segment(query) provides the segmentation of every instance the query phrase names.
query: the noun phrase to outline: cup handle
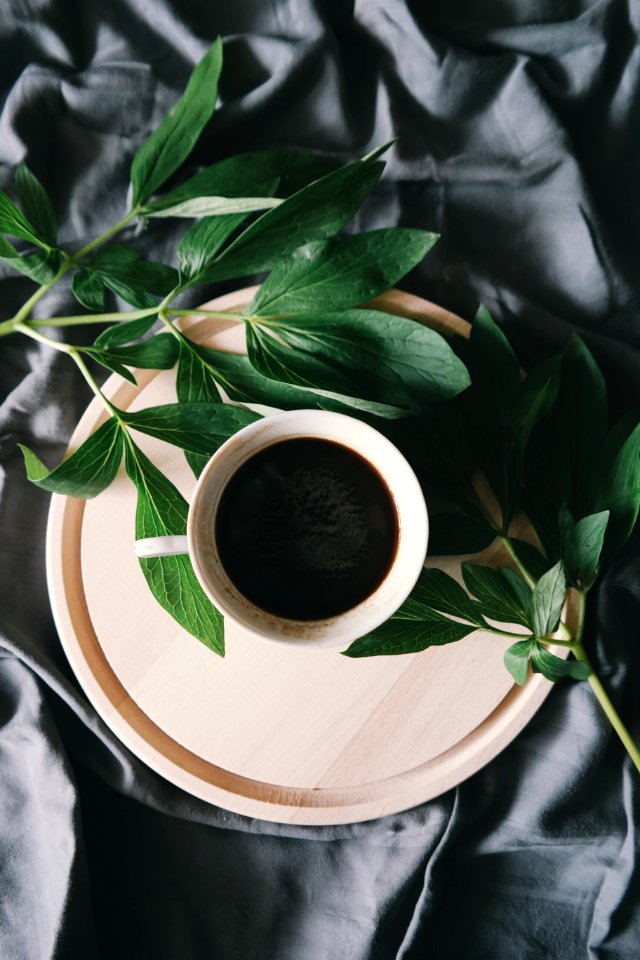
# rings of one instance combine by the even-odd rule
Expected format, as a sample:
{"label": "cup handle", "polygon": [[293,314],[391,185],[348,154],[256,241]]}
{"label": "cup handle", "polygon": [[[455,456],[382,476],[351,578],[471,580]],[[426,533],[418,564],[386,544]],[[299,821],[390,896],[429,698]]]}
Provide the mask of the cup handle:
{"label": "cup handle", "polygon": [[140,558],[150,558],[188,554],[188,541],[187,536],[175,535],[169,535],[158,537],[146,538],[135,541],[134,548],[136,555]]}

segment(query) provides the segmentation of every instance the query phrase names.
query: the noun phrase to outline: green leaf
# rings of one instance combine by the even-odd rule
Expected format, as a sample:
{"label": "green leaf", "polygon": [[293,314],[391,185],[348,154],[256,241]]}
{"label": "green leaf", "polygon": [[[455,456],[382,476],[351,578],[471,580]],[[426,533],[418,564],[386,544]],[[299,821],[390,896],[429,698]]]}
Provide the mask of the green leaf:
{"label": "green leaf", "polygon": [[494,321],[486,308],[481,305],[473,322],[468,347],[465,352],[473,387],[466,397],[466,412],[475,432],[475,442],[479,455],[480,464],[489,479],[502,511],[503,529],[507,530],[511,520],[517,511],[522,490],[523,464],[527,427],[523,422],[526,415],[521,406],[520,374],[518,361],[504,334]]}
{"label": "green leaf", "polygon": [[195,223],[184,235],[179,245],[177,254],[180,271],[180,281],[183,288],[198,283],[201,275],[226,241],[245,219],[244,213],[226,216],[205,218]]}
{"label": "green leaf", "polygon": [[392,286],[421,261],[438,239],[438,234],[401,228],[388,228],[359,234],[345,238],[311,242],[302,246],[278,263],[259,289],[247,310],[247,314],[264,314],[317,312],[321,304],[322,310],[338,310],[360,305]]}
{"label": "green leaf", "polygon": [[557,629],[565,599],[567,587],[563,563],[560,561],[543,575],[535,586],[532,594],[533,630],[536,636],[541,637],[553,632]]}
{"label": "green leaf", "polygon": [[263,181],[279,180],[279,191],[282,196],[287,196],[301,189],[309,183],[335,170],[340,165],[332,158],[319,156],[302,151],[283,149],[257,151],[231,156],[208,167],[193,176],[181,185],[147,205],[145,212],[156,211],[195,198],[208,196],[245,197],[249,191],[254,195],[261,195]]}
{"label": "green leaf", "polygon": [[137,381],[134,374],[115,356],[108,351],[98,350],[90,347],[88,348],[81,348],[84,353],[99,363],[107,369],[117,374],[130,383],[137,386]]}
{"label": "green leaf", "polygon": [[49,245],[42,241],[34,227],[4,191],[0,190],[0,231],[26,240],[38,246],[48,248]]}
{"label": "green leaf", "polygon": [[93,347],[109,349],[113,347],[131,343],[137,340],[150,330],[158,319],[156,314],[150,316],[128,321],[114,323],[101,332],[94,342]]}
{"label": "green leaf", "polygon": [[99,312],[104,310],[104,286],[102,278],[98,275],[84,270],[79,270],[73,275],[72,288],[73,292],[77,300],[88,309]]}
{"label": "green leaf", "polygon": [[605,546],[606,556],[609,557],[623,545],[630,535],[635,525],[640,507],[640,425],[639,423],[621,445],[614,457],[607,465],[597,499],[597,509],[603,511],[608,509],[610,513]]}
{"label": "green leaf", "polygon": [[525,684],[528,674],[528,669],[529,659],[532,652],[536,645],[533,636],[516,642],[508,648],[504,655],[504,662],[505,666],[514,679],[517,684],[521,686]]}
{"label": "green leaf", "polygon": [[42,489],[52,492],[86,499],[94,497],[106,489],[115,477],[121,462],[124,442],[122,432],[115,418],[111,418],[100,427],[72,454],[57,467],[50,471],[41,462],[36,455],[25,446],[20,445],[25,461],[28,479]]}
{"label": "green leaf", "polygon": [[431,646],[439,646],[458,641],[476,630],[476,626],[459,623],[441,616],[433,611],[425,612],[424,619],[403,618],[402,607],[395,615],[371,633],[353,642],[343,654],[351,658],[417,653]]}
{"label": "green leaf", "polygon": [[[178,371],[178,399],[213,400],[219,384],[232,401],[262,404],[278,409],[319,408],[361,415],[367,414],[378,417],[391,418],[406,416],[409,411],[393,406],[342,395],[322,390],[313,390],[266,378],[254,369],[246,356],[213,350],[191,343],[180,363]],[[195,385],[192,394],[188,392],[191,381]]]}
{"label": "green leaf", "polygon": [[559,356],[553,356],[534,367],[519,386],[517,420],[519,437],[523,448],[526,448],[532,429],[538,422],[546,417],[556,403],[559,391],[561,371],[561,361]]}
{"label": "green leaf", "polygon": [[411,602],[416,604],[464,619],[478,626],[486,626],[481,613],[480,605],[471,599],[459,583],[443,571],[436,568],[424,568],[411,594]]}
{"label": "green leaf", "polygon": [[120,346],[114,346],[105,351],[100,351],[104,356],[105,352],[109,357],[129,366],[147,369],[163,370],[172,368],[178,359],[179,349],[179,341],[169,333],[161,332],[140,343]]}
{"label": "green leaf", "polygon": [[[100,275],[107,285],[114,284],[130,288],[139,292],[138,294],[149,293],[162,297],[170,293],[178,285],[178,273],[174,268],[162,263],[144,259],[140,253],[132,248],[122,245],[113,245],[98,252],[92,260],[83,264],[84,268]],[[114,292],[120,295],[117,286]]]}
{"label": "green leaf", "polygon": [[380,177],[384,163],[356,161],[310,184],[288,198],[277,207],[267,212],[246,228],[209,268],[203,278],[203,282],[212,282],[249,275],[270,268],[307,241],[333,236],[350,220]]}
{"label": "green leaf", "polygon": [[[188,555],[139,560],[142,571],[154,596],[165,610],[187,631],[220,656],[224,656],[224,633],[223,618],[206,596],[195,575]],[[136,539],[175,534],[180,535],[186,532],[188,505],[176,488],[132,442],[125,450],[125,463],[128,474],[136,486],[138,493],[136,516]]]}
{"label": "green leaf", "polygon": [[551,653],[539,644],[535,644],[532,653],[533,669],[535,673],[540,673],[552,682],[564,679],[587,680],[590,674],[590,668],[585,662],[576,660],[564,660]]}
{"label": "green leaf", "polygon": [[[365,399],[411,407],[449,398],[465,389],[469,383],[467,370],[441,335],[419,322],[377,310],[346,310],[341,312],[301,315],[248,324],[247,347],[250,362],[265,376],[304,386],[329,390],[345,394],[355,393]],[[286,345],[281,344],[262,327],[276,334]]]}
{"label": "green leaf", "polygon": [[570,503],[575,515],[580,516],[593,512],[593,490],[594,467],[605,436],[607,421],[607,393],[604,378],[590,351],[579,336],[573,334],[563,353],[562,385],[560,399],[561,419],[559,445],[564,445],[569,450],[572,469],[572,491]]}
{"label": "green leaf", "polygon": [[[209,406],[218,405],[222,403],[217,381],[213,376],[203,356],[185,339],[180,344],[180,349],[176,381],[176,390],[179,402],[185,404],[192,402]],[[197,478],[210,458],[208,453],[198,453],[187,450],[185,456],[190,467]]]}
{"label": "green leaf", "polygon": [[516,407],[520,383],[519,366],[518,360],[505,335],[493,320],[487,308],[481,305],[477,312],[472,325],[470,337],[469,364],[474,390],[474,403],[476,398],[482,403],[476,412],[476,418],[483,422],[487,421],[492,426],[512,422]]}
{"label": "green leaf", "polygon": [[20,254],[6,238],[0,234],[0,260],[19,272],[25,275],[39,284],[48,283],[55,275],[59,266],[60,257],[57,251],[27,254]]}
{"label": "green leaf", "polygon": [[598,575],[604,538],[610,516],[609,511],[606,510],[581,519],[575,526],[575,557],[576,561],[575,580],[578,586],[587,589],[592,586]]}
{"label": "green leaf", "polygon": [[155,210],[151,209],[146,215],[150,217],[161,218],[165,217],[188,218],[197,218],[235,214],[245,214],[272,209],[282,203],[281,199],[270,197],[250,197],[234,198],[209,196],[191,198],[169,207],[165,207]]}
{"label": "green leaf", "polygon": [[495,621],[519,624],[532,629],[531,598],[531,591],[518,575],[509,570],[500,569],[463,562],[461,568],[466,589],[479,600],[483,616]]}
{"label": "green leaf", "polygon": [[249,424],[261,419],[259,415],[243,408],[226,404],[205,402],[197,403],[186,402],[152,407],[134,413],[120,412],[121,416],[130,427],[191,452],[203,455],[208,459],[228,439],[241,429]]}
{"label": "green leaf", "polygon": [[189,155],[205,126],[214,112],[217,100],[218,82],[222,66],[222,42],[219,36],[192,73],[184,93],[164,119],[139,148],[133,160],[131,171],[131,180],[133,188],[132,207],[136,207],[145,202],[178,168]]}
{"label": "green leaf", "polygon": [[15,183],[19,198],[26,215],[40,238],[51,247],[55,246],[57,241],[57,223],[51,200],[42,184],[23,161],[17,167],[15,173]]}
{"label": "green leaf", "polygon": [[496,537],[496,531],[484,520],[458,513],[441,513],[432,517],[430,521],[429,544],[429,555],[461,555],[472,554],[480,552],[490,545]]}
{"label": "green leaf", "polygon": [[563,503],[558,513],[557,530],[557,553],[564,565],[566,575],[570,582],[575,573],[576,565],[575,521],[572,514],[567,504]]}
{"label": "green leaf", "polygon": [[179,352],[179,343],[172,335],[162,332],[140,343],[113,347],[106,349],[93,347],[83,348],[83,352],[92,357],[103,365],[121,375],[131,382],[136,383],[135,377],[128,371],[126,367],[160,370],[171,369],[177,361]]}
{"label": "green leaf", "polygon": [[157,306],[157,300],[151,295],[138,288],[134,287],[108,275],[104,275],[104,284],[113,293],[129,305],[137,309],[144,310]]}

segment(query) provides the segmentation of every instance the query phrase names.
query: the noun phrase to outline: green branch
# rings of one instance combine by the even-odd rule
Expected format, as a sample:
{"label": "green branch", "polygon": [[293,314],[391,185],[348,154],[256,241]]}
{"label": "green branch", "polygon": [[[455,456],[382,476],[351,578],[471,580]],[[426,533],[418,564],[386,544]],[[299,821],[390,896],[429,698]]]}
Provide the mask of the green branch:
{"label": "green branch", "polygon": [[625,748],[636,768],[640,773],[640,750],[622,721],[599,678],[595,672],[582,644],[582,639],[584,631],[586,607],[586,591],[581,590],[579,594],[578,620],[575,633],[575,638],[571,648],[573,653],[577,659],[587,664],[591,671],[588,681],[602,709]]}

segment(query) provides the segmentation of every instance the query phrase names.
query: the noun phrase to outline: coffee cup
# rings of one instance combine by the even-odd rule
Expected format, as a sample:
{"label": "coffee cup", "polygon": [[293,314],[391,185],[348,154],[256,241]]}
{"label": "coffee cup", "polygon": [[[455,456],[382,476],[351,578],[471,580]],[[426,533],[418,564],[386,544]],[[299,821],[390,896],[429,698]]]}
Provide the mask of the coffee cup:
{"label": "coffee cup", "polygon": [[345,645],[377,628],[399,608],[415,585],[424,563],[428,538],[428,514],[419,482],[406,459],[388,439],[368,424],[343,414],[316,410],[299,410],[270,415],[241,429],[218,449],[201,472],[190,502],[186,535],[148,538],[136,541],[135,552],[141,559],[188,553],[196,576],[207,596],[226,618],[260,639],[291,645],[319,648]]}

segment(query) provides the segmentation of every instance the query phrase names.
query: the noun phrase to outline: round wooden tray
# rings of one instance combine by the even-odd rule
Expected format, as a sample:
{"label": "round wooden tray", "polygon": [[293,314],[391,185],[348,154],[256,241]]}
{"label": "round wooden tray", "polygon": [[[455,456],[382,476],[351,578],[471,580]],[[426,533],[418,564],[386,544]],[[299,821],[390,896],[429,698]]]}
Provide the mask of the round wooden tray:
{"label": "round wooden tray", "polygon": [[[334,650],[292,650],[254,639],[231,625],[226,630],[226,658],[219,658],[180,628],[151,596],[133,551],[136,492],[122,470],[111,486],[96,499],[87,502],[55,495],[51,503],[47,542],[48,579],[52,606],[63,647],[81,686],[104,721],[135,755],[157,772],[195,796],[235,812],[278,822],[329,824],[363,821],[405,809],[443,793],[480,769],[516,736],[546,697],[551,685],[537,674],[522,688],[515,687],[501,663],[505,645],[495,636],[477,633],[455,644],[408,656],[351,660]],[[175,401],[174,372],[138,371],[138,389],[112,375],[104,390],[121,407],[132,409]],[[376,305],[434,326],[468,334],[468,324],[439,307],[394,290],[375,301]],[[138,443],[188,498],[195,482],[180,450],[139,434]],[[183,323],[192,338],[234,351],[243,350],[240,326],[193,317]],[[105,419],[101,405],[92,402],[71,439],[72,451]],[[246,303],[254,291],[245,289],[212,302],[217,310]],[[458,562],[438,562],[455,575]]]}

